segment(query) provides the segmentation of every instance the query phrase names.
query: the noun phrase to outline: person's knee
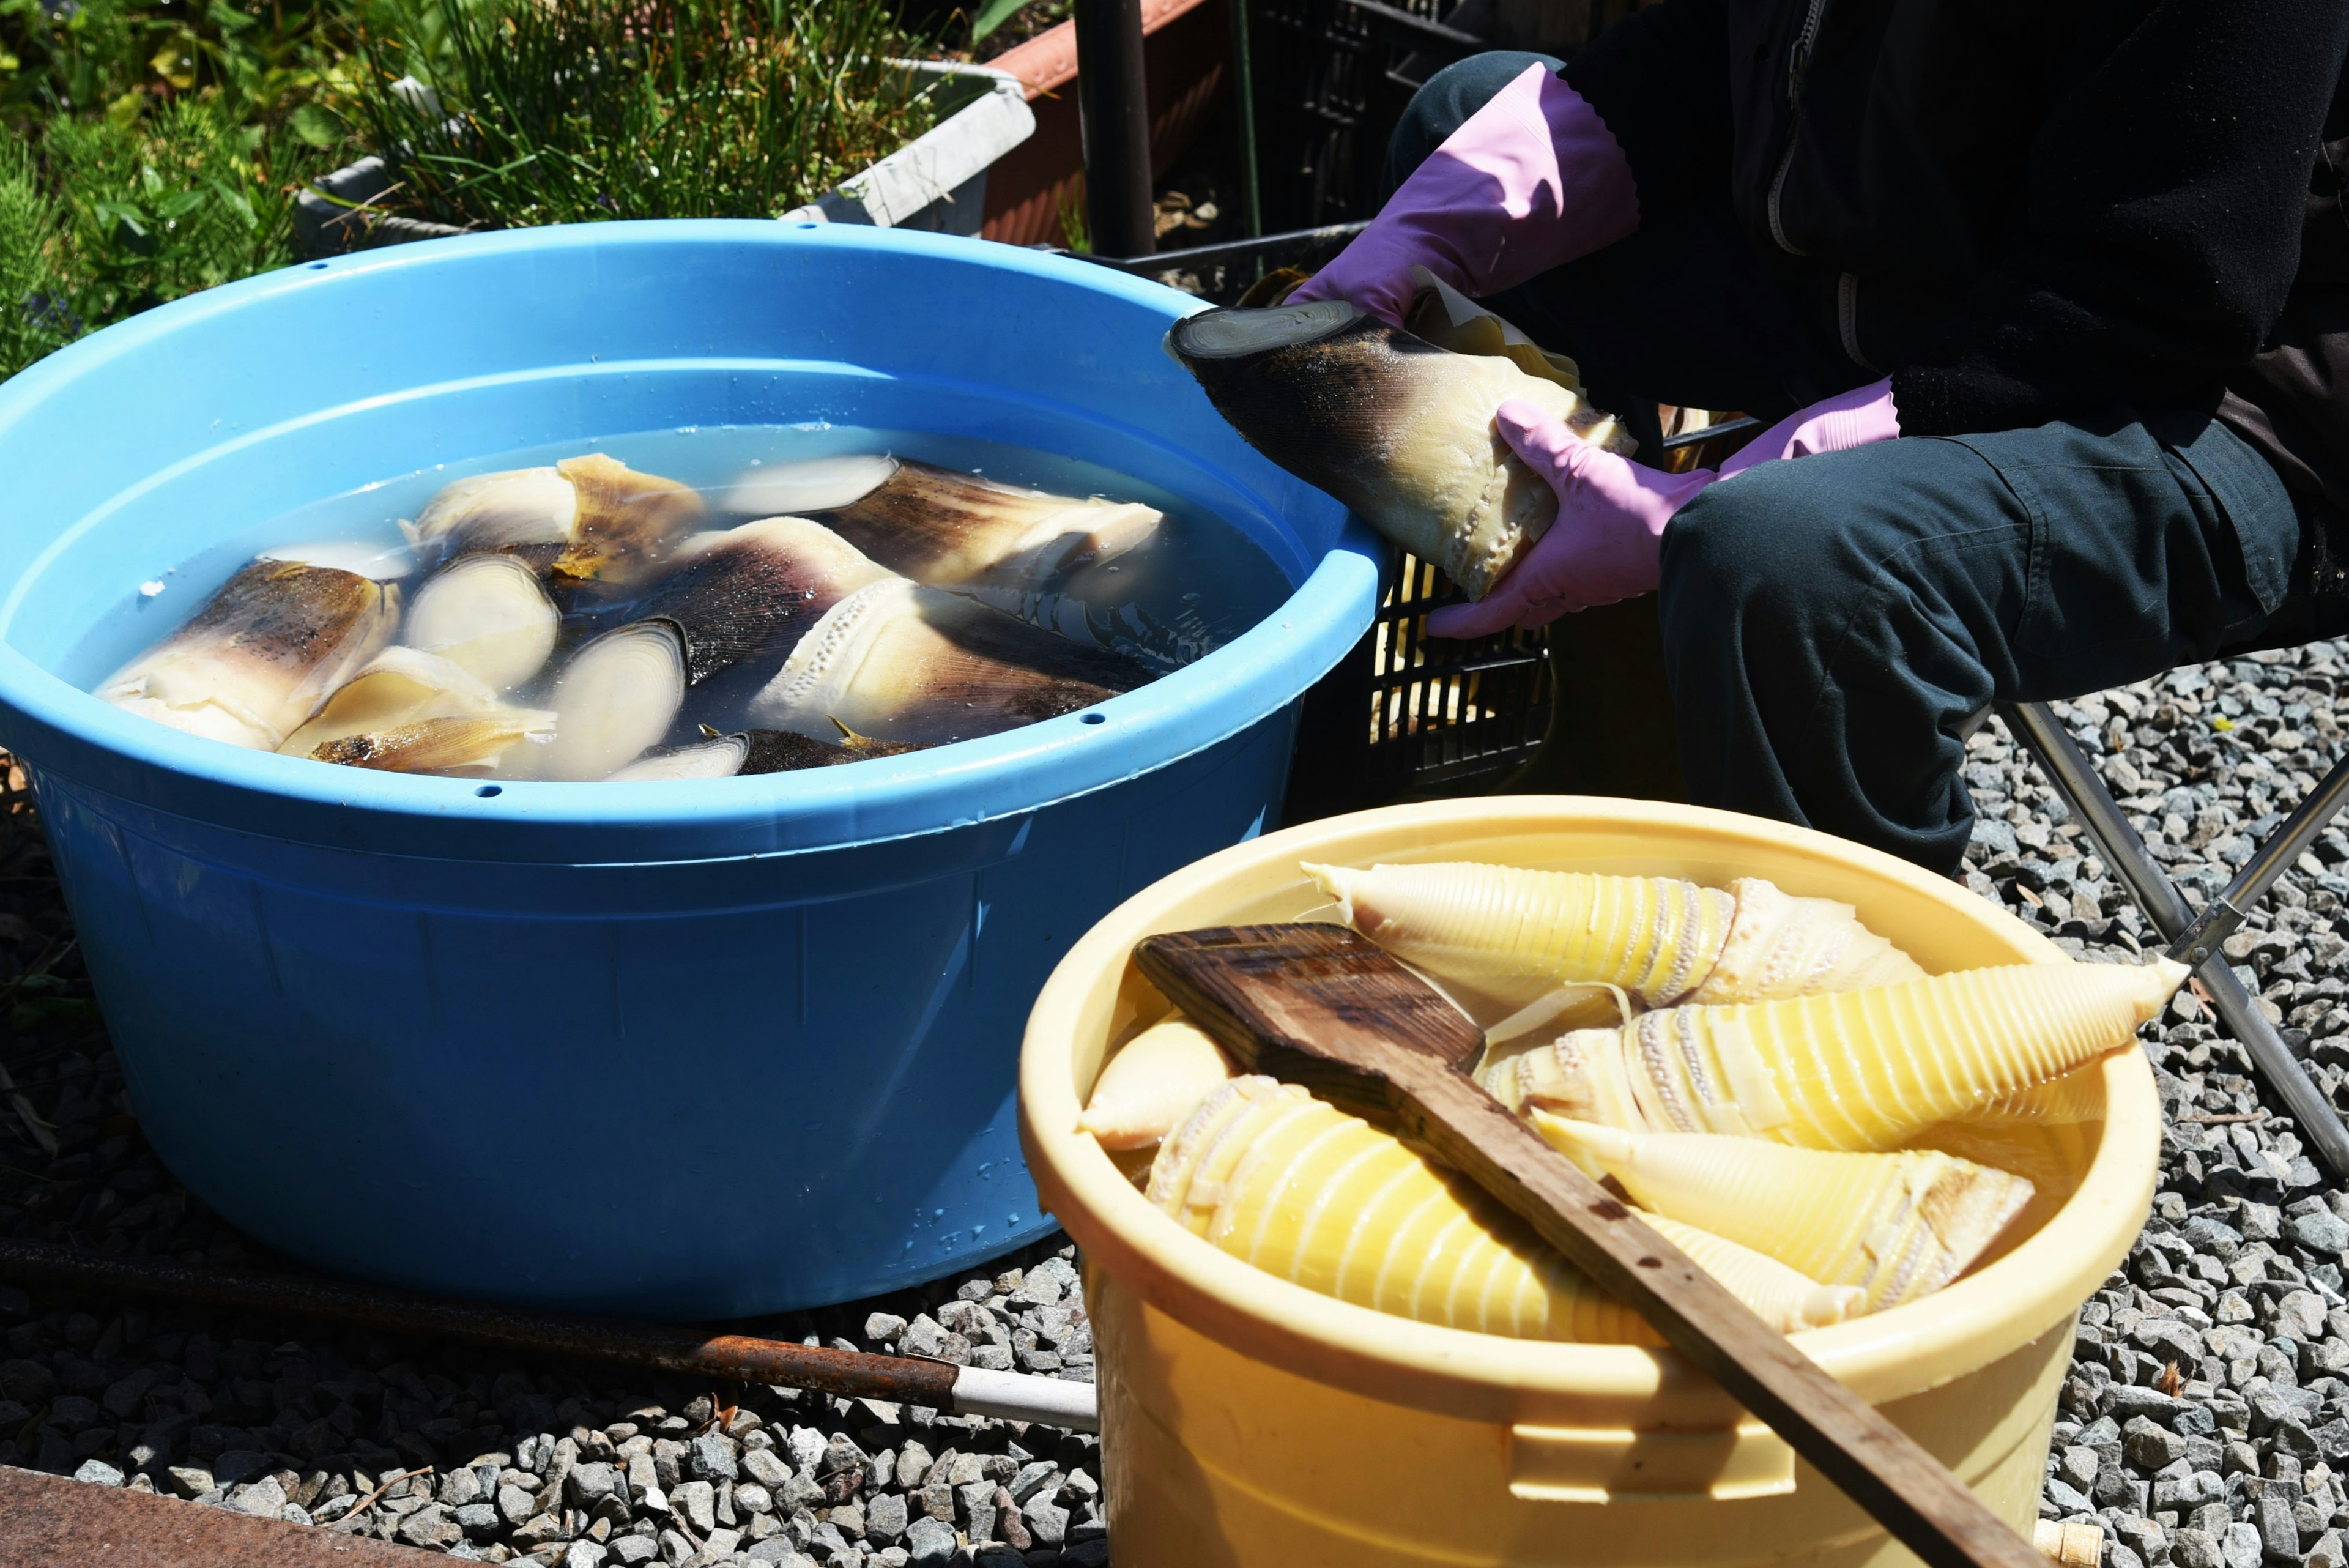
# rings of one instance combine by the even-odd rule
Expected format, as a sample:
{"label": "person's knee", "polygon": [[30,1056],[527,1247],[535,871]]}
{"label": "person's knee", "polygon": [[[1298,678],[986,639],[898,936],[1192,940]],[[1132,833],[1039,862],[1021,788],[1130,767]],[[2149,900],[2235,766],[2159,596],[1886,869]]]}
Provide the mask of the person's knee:
{"label": "person's knee", "polygon": [[1856,592],[1865,591],[1874,575],[1847,533],[1851,508],[1836,505],[1798,462],[1760,468],[1702,492],[1672,518],[1663,536],[1661,593],[1668,639],[1706,640],[1725,636],[1741,640],[1759,627],[1792,636]]}
{"label": "person's knee", "polygon": [[1561,62],[1552,57],[1522,51],[1491,51],[1466,57],[1440,70],[1417,90],[1391,137],[1384,169],[1385,194],[1390,194],[1456,129],[1530,66],[1539,63],[1553,71],[1563,68]]}

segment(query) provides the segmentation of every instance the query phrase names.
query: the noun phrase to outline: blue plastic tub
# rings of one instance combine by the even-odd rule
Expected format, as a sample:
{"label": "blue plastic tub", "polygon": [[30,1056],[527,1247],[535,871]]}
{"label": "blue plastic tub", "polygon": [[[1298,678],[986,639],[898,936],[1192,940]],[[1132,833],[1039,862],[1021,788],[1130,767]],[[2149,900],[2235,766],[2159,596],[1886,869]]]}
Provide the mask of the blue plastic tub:
{"label": "blue plastic tub", "polygon": [[[1374,545],[1340,507],[1247,450],[1158,344],[1193,300],[1102,268],[979,242],[843,225],[709,222],[610,224],[496,234],[317,263],[213,291],[103,331],[0,387],[0,738],[28,763],[92,975],[146,1135],[191,1189],[255,1237],[326,1267],[435,1291],[651,1315],[719,1317],[844,1299],[936,1275],[1044,1232],[1013,1127],[1014,1060],[1028,1005],[1063,950],[1125,896],[1198,857],[1275,826],[1300,695],[1368,627],[1377,589]],[[935,753],[807,774],[685,784],[494,785],[335,768],[210,743],[115,710],[50,673],[150,575],[305,502],[423,466],[616,431],[821,420],[1012,441],[1105,463],[1206,506],[1254,538],[1295,591],[1269,620],[1184,670],[1087,712]]]}

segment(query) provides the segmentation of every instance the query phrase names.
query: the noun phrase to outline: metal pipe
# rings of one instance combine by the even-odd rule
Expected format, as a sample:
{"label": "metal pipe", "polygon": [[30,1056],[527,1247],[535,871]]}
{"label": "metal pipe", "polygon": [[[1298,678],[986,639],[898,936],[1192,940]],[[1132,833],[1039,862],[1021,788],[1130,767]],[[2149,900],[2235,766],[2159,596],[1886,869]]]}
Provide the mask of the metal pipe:
{"label": "metal pipe", "polygon": [[1079,67],[1078,92],[1091,244],[1095,254],[1113,257],[1146,256],[1154,247],[1150,136],[1140,0],[1076,0],[1074,10]]}
{"label": "metal pipe", "polygon": [[447,1300],[390,1288],[322,1278],[193,1267],[171,1262],[97,1255],[68,1248],[0,1239],[0,1278],[19,1283],[152,1296],[326,1321],[393,1333],[446,1338],[502,1349],[652,1367],[671,1372],[804,1389],[841,1397],[864,1398],[1097,1431],[1097,1397],[1092,1385],[1031,1375],[998,1372],[925,1359],[852,1352],[735,1334],[712,1334],[699,1328]]}
{"label": "metal pipe", "polygon": [[1258,157],[1253,91],[1253,75],[1249,10],[1251,0],[1229,0],[1231,48],[1238,116],[1237,126],[1240,141],[1244,233],[1251,237],[1262,234]]}
{"label": "metal pipe", "polygon": [[1235,240],[1130,258],[1114,257],[1096,254],[1081,258],[1119,270],[1137,274],[1153,274],[1174,268],[1201,266],[1241,259],[1257,253],[1270,260],[1283,260],[1325,247],[1334,247],[1367,228],[1368,220]]}
{"label": "metal pipe", "polygon": [[1759,429],[1762,421],[1751,416],[1741,416],[1663,439],[1661,445],[1664,451],[1670,452],[1700,445],[1710,441]]}
{"label": "metal pipe", "polygon": [[[2116,806],[2070,734],[2044,702],[1997,704],[2009,727],[2029,747],[2108,866],[2114,869],[2164,940],[2174,942],[2194,925],[2194,913]],[[2282,1102],[2303,1136],[2336,1179],[2349,1177],[2349,1132],[2220,951],[2207,950],[2193,968],[2223,1026],[2248,1052],[2255,1072]],[[2334,785],[2331,775],[2313,801]]]}

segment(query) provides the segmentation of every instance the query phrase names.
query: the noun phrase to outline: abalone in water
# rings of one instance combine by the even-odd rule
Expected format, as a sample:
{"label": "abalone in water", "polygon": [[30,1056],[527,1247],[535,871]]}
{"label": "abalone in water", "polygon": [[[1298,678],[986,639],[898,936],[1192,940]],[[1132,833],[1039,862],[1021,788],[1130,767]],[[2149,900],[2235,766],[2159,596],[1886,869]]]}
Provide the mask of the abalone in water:
{"label": "abalone in water", "polygon": [[842,598],[801,639],[777,675],[751,698],[746,711],[752,723],[830,741],[842,727],[882,740],[936,745],[985,735],[1085,709],[1147,681],[1148,672],[1119,656],[1029,624],[996,609],[895,576],[884,576]]}
{"label": "abalone in water", "polygon": [[1493,415],[1503,402],[1522,398],[1551,411],[1592,443],[1628,455],[1634,444],[1617,423],[1556,380],[1529,375],[1506,358],[1447,352],[1340,300],[1268,308],[1209,310],[1177,322],[1164,338],[1167,350],[1195,377],[1217,410],[1248,442],[1285,469],[1336,497],[1419,558],[1435,563],[1471,599],[1480,599],[1555,520],[1557,502],[1552,487],[1517,459],[1495,429]]}
{"label": "abalone in water", "polygon": [[356,573],[303,563],[262,560],[237,572],[183,627],[124,666],[97,690],[106,701],[182,731],[254,749],[274,750],[356,669],[371,658],[391,635],[399,617],[399,591]]}
{"label": "abalone in water", "polygon": [[411,526],[415,544],[429,561],[475,553],[511,553],[563,578],[629,583],[651,574],[678,535],[700,520],[704,507],[697,492],[673,481],[636,472],[605,454],[591,453],[540,467],[473,476],[454,482],[438,493]]}
{"label": "abalone in water", "polygon": [[924,463],[885,456],[831,457],[754,471],[737,483],[730,504],[737,510],[812,513],[864,555],[901,576],[926,585],[993,591],[986,596],[1029,594],[1081,567],[1112,559],[1145,542],[1164,520],[1164,514],[1143,504],[1068,496],[1026,489]]}
{"label": "abalone in water", "polygon": [[406,644],[455,662],[491,688],[511,688],[529,680],[542,669],[556,643],[561,616],[531,567],[511,556],[477,553],[458,557],[429,579],[414,595],[404,633]]}
{"label": "abalone in water", "polygon": [[[551,712],[511,707],[485,682],[451,659],[414,648],[396,646],[384,649],[329,697],[317,714],[286,739],[279,748],[287,754],[326,761],[364,761],[367,766],[409,771],[491,770],[517,739],[550,734],[555,716]],[[493,722],[490,724],[414,732],[417,725],[455,717]],[[327,748],[372,736],[355,751],[347,745],[330,756]],[[419,760],[428,753],[440,760],[428,765]]]}

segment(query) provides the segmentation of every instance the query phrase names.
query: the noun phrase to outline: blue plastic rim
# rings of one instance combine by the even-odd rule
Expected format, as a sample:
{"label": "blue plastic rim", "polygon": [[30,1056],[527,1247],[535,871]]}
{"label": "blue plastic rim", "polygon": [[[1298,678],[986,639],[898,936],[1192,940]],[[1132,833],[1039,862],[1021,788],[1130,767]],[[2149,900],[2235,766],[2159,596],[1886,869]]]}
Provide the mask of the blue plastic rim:
{"label": "blue plastic rim", "polygon": [[[264,1241],[326,1266],[425,1289],[647,1315],[715,1318],[846,1299],[943,1273],[1043,1232],[1010,1114],[1018,1033],[1033,994],[1065,948],[1124,896],[1200,856],[1274,826],[1301,694],[1371,624],[1378,552],[1358,522],[1244,446],[1158,344],[1195,300],[1102,268],[976,241],[854,227],[701,221],[537,229],[411,245],[249,279],[109,327],[0,387],[0,738],[26,762],[135,1109],[157,1150],[197,1195]],[[1092,711],[935,753],[793,775],[629,785],[488,784],[334,768],[207,742],[116,711],[50,672],[148,577],[309,501],[437,463],[478,465],[512,450],[651,428],[814,421],[924,430],[1060,452],[1133,474],[1219,514],[1268,553],[1294,589],[1275,615],[1201,661]]]}

